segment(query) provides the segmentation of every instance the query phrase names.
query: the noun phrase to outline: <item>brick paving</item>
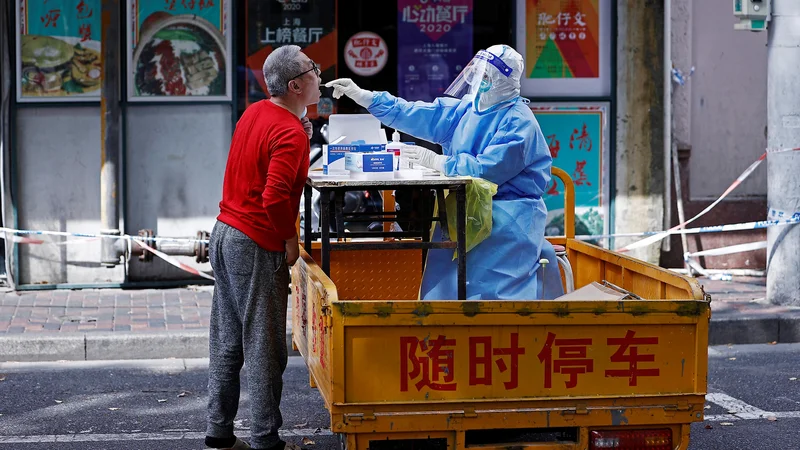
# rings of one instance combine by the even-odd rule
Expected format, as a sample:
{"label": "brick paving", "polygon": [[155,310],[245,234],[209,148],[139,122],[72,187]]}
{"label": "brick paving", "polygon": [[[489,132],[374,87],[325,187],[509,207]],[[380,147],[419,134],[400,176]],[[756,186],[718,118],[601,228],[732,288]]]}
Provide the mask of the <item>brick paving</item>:
{"label": "brick paving", "polygon": [[[0,292],[0,335],[41,333],[148,332],[194,330],[208,328],[213,286],[194,286],[185,288],[134,290],[67,290]],[[700,280],[706,292],[712,296],[712,309],[715,315],[774,314],[798,309],[771,305],[765,302],[767,281],[763,278],[735,277],[733,281]],[[291,314],[287,318],[287,328],[290,328]]]}
{"label": "brick paving", "polygon": [[173,289],[124,290],[59,290],[34,292],[26,291],[0,293],[0,334],[82,332],[145,332],[208,329],[213,288],[204,286]]}

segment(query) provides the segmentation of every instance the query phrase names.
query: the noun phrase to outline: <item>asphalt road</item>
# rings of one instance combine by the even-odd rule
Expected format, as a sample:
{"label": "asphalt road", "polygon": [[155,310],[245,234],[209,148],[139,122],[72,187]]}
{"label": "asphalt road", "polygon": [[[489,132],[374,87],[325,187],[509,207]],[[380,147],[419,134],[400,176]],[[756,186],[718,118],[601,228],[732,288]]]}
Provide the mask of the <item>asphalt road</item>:
{"label": "asphalt road", "polygon": [[[0,362],[0,449],[41,450],[114,449],[201,449],[204,434],[205,410],[206,360],[162,360],[158,361],[73,362],[16,364]],[[749,450],[768,449],[800,449],[800,381],[789,380],[800,376],[800,344],[716,347],[710,350],[709,393],[706,412],[706,422],[693,425],[691,449]],[[291,358],[285,378],[283,406],[284,414],[283,436],[290,442],[313,441],[312,449],[336,449],[337,438],[327,429],[329,419],[318,393],[308,385],[308,376],[301,358]],[[247,395],[243,393],[239,419],[236,423],[238,436],[248,436],[249,415]]]}

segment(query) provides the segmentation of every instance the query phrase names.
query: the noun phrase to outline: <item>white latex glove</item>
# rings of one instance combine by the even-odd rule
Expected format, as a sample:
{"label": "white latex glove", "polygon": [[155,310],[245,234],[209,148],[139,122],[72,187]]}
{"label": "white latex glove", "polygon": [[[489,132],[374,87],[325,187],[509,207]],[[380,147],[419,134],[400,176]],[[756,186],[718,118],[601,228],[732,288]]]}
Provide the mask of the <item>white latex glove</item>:
{"label": "white latex glove", "polygon": [[420,165],[444,173],[445,171],[445,162],[447,158],[446,156],[438,154],[426,148],[419,146],[409,146],[411,145],[403,147],[403,156],[407,157],[410,163]]}
{"label": "white latex glove", "polygon": [[333,96],[335,99],[339,99],[343,94],[349,97],[362,107],[367,108],[370,106],[373,100],[373,92],[359,88],[350,78],[340,78],[327,83],[325,86],[334,89]]}

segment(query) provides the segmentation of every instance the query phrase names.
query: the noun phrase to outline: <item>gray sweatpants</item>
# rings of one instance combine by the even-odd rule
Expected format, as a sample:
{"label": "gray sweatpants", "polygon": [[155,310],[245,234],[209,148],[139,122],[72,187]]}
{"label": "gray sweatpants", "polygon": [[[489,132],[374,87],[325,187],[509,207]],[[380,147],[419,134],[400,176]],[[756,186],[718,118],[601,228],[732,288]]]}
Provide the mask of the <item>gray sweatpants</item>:
{"label": "gray sweatpants", "polygon": [[289,273],[284,252],[270,252],[263,249],[241,231],[217,221],[210,238],[210,259],[216,281],[211,309],[209,344],[208,419],[207,436],[218,438],[232,438],[239,403],[240,389],[240,369],[246,363],[252,416],[250,445],[254,448],[267,448],[279,443],[278,431],[282,424],[280,405],[282,390],[282,376],[287,365],[286,324]]}

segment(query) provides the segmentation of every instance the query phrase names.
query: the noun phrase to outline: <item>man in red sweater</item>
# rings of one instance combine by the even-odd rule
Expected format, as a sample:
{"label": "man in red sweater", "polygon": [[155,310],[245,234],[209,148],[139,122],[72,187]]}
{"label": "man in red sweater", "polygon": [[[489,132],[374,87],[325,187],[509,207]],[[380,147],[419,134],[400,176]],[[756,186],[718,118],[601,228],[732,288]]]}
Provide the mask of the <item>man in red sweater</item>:
{"label": "man in red sweater", "polygon": [[299,258],[299,245],[295,225],[309,164],[310,122],[303,117],[306,105],[317,104],[320,97],[320,69],[296,45],[279,47],[269,55],[262,68],[271,98],[251,105],[238,122],[232,140],[224,178],[220,213],[210,238],[210,258],[216,281],[212,305],[209,341],[208,422],[205,443],[210,448],[249,449],[248,445],[234,436],[234,421],[239,405],[241,367],[247,365],[251,409],[251,448],[277,450],[297,447],[280,440],[278,431],[282,424],[280,406],[283,373],[287,365],[286,320],[289,278],[289,268]]}

